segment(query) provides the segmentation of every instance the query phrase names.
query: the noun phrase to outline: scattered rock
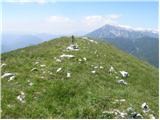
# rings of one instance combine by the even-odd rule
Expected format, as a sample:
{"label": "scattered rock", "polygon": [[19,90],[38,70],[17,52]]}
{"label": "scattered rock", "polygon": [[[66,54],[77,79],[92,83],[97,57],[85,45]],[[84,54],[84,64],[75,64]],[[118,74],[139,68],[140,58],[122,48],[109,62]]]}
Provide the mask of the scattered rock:
{"label": "scattered rock", "polygon": [[118,79],[117,83],[125,85],[127,85],[127,81],[126,83],[123,79],[119,80]]}
{"label": "scattered rock", "polygon": [[67,73],[67,78],[70,78],[71,77],[71,73]]}
{"label": "scattered rock", "polygon": [[56,71],[57,73],[61,71],[62,69],[63,68],[58,68]]}
{"label": "scattered rock", "polygon": [[143,119],[143,117],[140,113],[134,112],[130,114],[132,115],[130,117],[133,119]]}
{"label": "scattered rock", "polygon": [[122,102],[126,102],[126,100],[125,99],[121,99],[118,101]]}
{"label": "scattered rock", "polygon": [[83,60],[86,61],[88,60],[84,57]]}
{"label": "scattered rock", "polygon": [[113,111],[116,116],[117,120],[118,119],[122,118],[121,119],[127,118],[128,114],[125,112],[124,111],[122,112],[116,109],[113,110]]}
{"label": "scattered rock", "polygon": [[117,79],[120,77],[116,76],[114,77]]}
{"label": "scattered rock", "polygon": [[15,74],[13,73],[5,73],[0,77],[3,78],[9,78],[13,76],[15,76]]}
{"label": "scattered rock", "polygon": [[144,113],[149,112],[150,111],[149,107],[145,101],[141,106],[141,108],[142,108]]}
{"label": "scattered rock", "polygon": [[82,62],[82,59],[80,58],[77,60],[80,62]]}
{"label": "scattered rock", "polygon": [[33,68],[32,70],[31,68],[31,72],[35,71],[39,71],[38,70],[37,68]]}
{"label": "scattered rock", "polygon": [[56,59],[56,62],[61,62],[61,60],[60,59]]}
{"label": "scattered rock", "polygon": [[98,43],[94,40],[89,39],[90,42],[97,44]]}
{"label": "scattered rock", "polygon": [[42,76],[39,78],[43,79],[46,77]]}
{"label": "scattered rock", "polygon": [[15,76],[11,76],[8,81],[11,81],[15,79]]}
{"label": "scattered rock", "polygon": [[111,73],[115,72],[115,69],[111,66],[109,70],[109,73]]}
{"label": "scattered rock", "polygon": [[33,83],[29,80],[28,79],[28,84],[29,86],[33,86]]}
{"label": "scattered rock", "polygon": [[46,65],[42,64],[44,65],[40,65],[40,67],[46,67]]}
{"label": "scattered rock", "polygon": [[117,99],[113,101],[113,104],[126,102],[126,100],[124,99]]}
{"label": "scattered rock", "polygon": [[17,96],[17,101],[18,99],[21,103],[25,103],[25,95],[23,91],[22,92],[21,90],[20,95]]}
{"label": "scattered rock", "polygon": [[39,62],[35,62],[35,65],[39,64]]}
{"label": "scattered rock", "polygon": [[79,49],[77,44],[72,44],[66,48],[68,49],[66,50],[74,51],[78,51]]}
{"label": "scattered rock", "polygon": [[125,78],[129,76],[128,72],[124,71],[119,71],[123,78],[124,77]]}
{"label": "scattered rock", "polygon": [[3,63],[2,65],[1,63],[1,68],[6,66],[8,64]]}
{"label": "scattered rock", "polygon": [[103,69],[105,67],[101,66],[100,65],[100,69]]}
{"label": "scattered rock", "polygon": [[126,116],[129,115],[125,112],[120,112],[119,115],[119,117],[123,119],[128,117]]}
{"label": "scattered rock", "polygon": [[96,73],[95,69],[94,71],[91,71],[91,73],[95,74]]}
{"label": "scattered rock", "polygon": [[76,56],[72,55],[68,55],[64,54],[59,57],[61,58],[74,58]]}

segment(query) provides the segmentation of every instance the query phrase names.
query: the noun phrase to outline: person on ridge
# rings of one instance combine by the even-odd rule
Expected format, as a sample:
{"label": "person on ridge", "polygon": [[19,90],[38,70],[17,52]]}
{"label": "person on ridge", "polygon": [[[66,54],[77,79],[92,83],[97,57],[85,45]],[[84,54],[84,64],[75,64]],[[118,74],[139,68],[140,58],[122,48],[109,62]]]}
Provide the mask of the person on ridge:
{"label": "person on ridge", "polygon": [[74,44],[75,40],[74,36],[72,34],[72,44]]}

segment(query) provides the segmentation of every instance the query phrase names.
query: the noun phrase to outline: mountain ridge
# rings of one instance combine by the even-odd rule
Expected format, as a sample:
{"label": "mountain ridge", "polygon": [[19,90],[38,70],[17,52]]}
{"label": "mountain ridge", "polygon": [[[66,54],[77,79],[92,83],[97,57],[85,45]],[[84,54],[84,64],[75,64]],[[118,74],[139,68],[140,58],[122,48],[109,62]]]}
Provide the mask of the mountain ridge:
{"label": "mountain ridge", "polygon": [[[159,37],[157,32],[155,33],[143,31],[133,31],[133,30],[129,28],[129,30],[124,28],[125,27],[118,27],[114,25],[108,25],[108,24],[104,26],[91,32],[86,35],[87,36],[94,39],[101,40],[105,41],[114,45],[122,50],[123,50],[137,57],[142,60],[148,61],[151,64],[157,67],[159,66],[159,61],[158,63],[159,55],[158,57],[159,47]],[[141,52],[137,53],[137,47]],[[132,53],[130,49],[132,49],[133,52]],[[143,45],[142,43],[143,41]],[[143,46],[145,47],[142,47]]]}
{"label": "mountain ridge", "polygon": [[[34,46],[32,46],[2,54],[2,60],[3,65],[2,70],[2,114],[2,118],[111,118],[131,118],[136,117],[150,118],[150,114],[158,119],[158,69],[144,62],[139,60],[133,56],[126,53],[104,42],[96,41],[83,37],[75,37],[76,49],[72,48],[71,37],[62,37]],[[16,77],[12,80],[4,77],[6,72],[11,72]],[[143,106],[145,101],[151,110],[145,114],[141,105]],[[127,73],[127,77],[122,76],[120,72]],[[128,111],[129,107],[131,111]]]}

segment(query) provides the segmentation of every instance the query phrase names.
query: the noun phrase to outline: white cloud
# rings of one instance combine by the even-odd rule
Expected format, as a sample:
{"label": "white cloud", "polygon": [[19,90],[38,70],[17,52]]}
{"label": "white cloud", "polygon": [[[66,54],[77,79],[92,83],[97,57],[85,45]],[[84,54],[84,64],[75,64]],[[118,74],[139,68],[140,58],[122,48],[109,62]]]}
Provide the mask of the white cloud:
{"label": "white cloud", "polygon": [[50,26],[49,28],[50,30],[55,32],[56,33],[68,33],[81,31],[88,32],[98,28],[99,27],[100,27],[108,23],[117,23],[117,22],[120,17],[120,15],[112,14],[114,15],[103,16],[99,15],[91,16],[86,16],[79,19],[78,20],[76,19],[63,16],[49,16],[46,20],[46,25],[49,24]]}
{"label": "white cloud", "polygon": [[43,20],[36,21],[24,21],[8,23],[4,22],[6,23],[2,26],[4,26],[6,30],[15,31],[15,30],[18,31],[36,32],[44,32],[56,34],[69,34],[73,33],[86,32],[86,33],[98,28],[108,23],[113,23],[113,24],[118,22],[119,16],[113,15],[103,16],[99,15],[91,16],[85,16],[78,19],[72,17],[72,18],[64,16],[57,16],[53,15],[55,16],[49,16]]}
{"label": "white cloud", "polygon": [[122,16],[120,15],[112,14],[114,15],[103,16],[99,15],[93,16],[88,16],[84,17],[83,22],[88,28],[88,30],[92,30],[102,26],[106,24],[115,24],[119,21],[117,20]]}
{"label": "white cloud", "polygon": [[38,3],[38,4],[51,3],[52,2],[53,3],[57,1],[53,0],[5,0],[2,2],[15,3]]}
{"label": "white cloud", "polygon": [[59,16],[49,16],[47,19],[48,22],[54,23],[57,22],[55,23],[59,22],[57,23],[62,22],[71,22],[71,19],[69,17]]}

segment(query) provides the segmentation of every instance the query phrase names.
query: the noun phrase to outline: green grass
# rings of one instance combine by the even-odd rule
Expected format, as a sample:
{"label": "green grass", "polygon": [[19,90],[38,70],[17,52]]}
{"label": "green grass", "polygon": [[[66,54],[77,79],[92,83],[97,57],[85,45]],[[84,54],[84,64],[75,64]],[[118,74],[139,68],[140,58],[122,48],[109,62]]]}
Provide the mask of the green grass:
{"label": "green grass", "polygon": [[[116,116],[109,114],[104,114],[101,112],[108,110],[118,109],[122,111],[131,106],[138,112],[142,114],[146,119],[149,116],[142,112],[141,105],[143,102],[147,102],[154,115],[158,118],[158,112],[159,108],[158,101],[159,96],[158,89],[158,69],[150,65],[139,60],[134,57],[115,48],[108,44],[99,41],[98,44],[93,43],[87,40],[80,38],[76,38],[76,41],[80,48],[80,51],[64,51],[71,41],[69,37],[62,37],[38,45],[25,48],[2,54],[1,62],[7,64],[7,66],[3,67],[1,73],[9,72],[16,73],[16,79],[12,81],[5,79],[1,79],[2,89],[1,93],[2,97],[2,108],[1,117],[4,118],[113,118]],[[109,74],[108,71],[111,65],[115,68],[117,72],[121,70],[128,71],[130,76],[124,80],[128,81],[128,86],[123,86],[116,83],[117,79],[115,78],[116,74]],[[66,59],[60,63],[56,62],[54,58],[64,54],[72,54],[76,57],[72,59]],[[24,104],[19,102],[16,98],[20,93],[20,90],[24,92],[26,96]],[[103,69],[98,69],[96,74],[90,73],[94,69],[92,65],[96,66],[100,65],[104,67]],[[121,104],[113,104],[114,99],[126,99],[126,102]],[[88,58],[86,62],[79,63],[78,59],[84,57]],[[56,73],[56,71],[59,67],[63,67],[61,73]],[[66,78],[67,71],[71,72],[71,78]],[[28,80],[34,83],[32,87],[28,85]],[[31,72],[31,69],[36,67],[38,71]],[[46,67],[42,68],[38,66],[45,63]],[[35,65],[36,60],[40,62],[39,65]],[[53,73],[49,75],[48,71]],[[118,74],[120,80],[121,79],[120,74]],[[97,54],[94,53],[97,49]],[[8,107],[9,104],[12,107]],[[43,75],[44,79],[41,78]]]}

